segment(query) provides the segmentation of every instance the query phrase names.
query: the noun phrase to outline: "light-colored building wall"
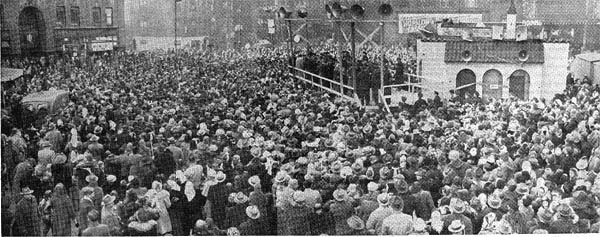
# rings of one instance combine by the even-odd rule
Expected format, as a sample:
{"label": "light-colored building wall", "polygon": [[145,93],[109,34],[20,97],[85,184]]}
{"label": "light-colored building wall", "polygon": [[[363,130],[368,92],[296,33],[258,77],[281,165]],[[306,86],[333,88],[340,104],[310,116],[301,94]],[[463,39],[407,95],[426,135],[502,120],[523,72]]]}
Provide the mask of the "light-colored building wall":
{"label": "light-colored building wall", "polygon": [[[419,40],[417,43],[417,52],[418,64],[420,64],[421,77],[427,78],[423,80],[423,85],[428,88],[439,91],[441,97],[449,97],[449,84],[455,80],[446,74],[446,65],[444,61],[444,54],[446,46],[445,43],[433,42],[424,42]],[[423,96],[429,97],[427,92]]]}
{"label": "light-colored building wall", "polygon": [[561,93],[566,87],[566,78],[568,74],[569,56],[569,43],[544,43],[545,57],[544,71],[544,75],[545,79],[542,81],[543,85],[540,91],[545,95],[553,95],[557,93]]}
{"label": "light-colored building wall", "polygon": [[[560,93],[565,89],[566,85],[565,81],[568,73],[567,67],[568,63],[569,43],[544,43],[544,64],[520,63],[473,63],[469,62],[459,63],[446,63],[444,60],[445,54],[446,42],[426,42],[418,41],[417,48],[417,56],[420,66],[421,75],[425,78],[423,85],[431,91],[438,91],[441,97],[449,98],[449,90],[456,88],[456,77],[459,72],[464,69],[472,70],[475,74],[477,83],[476,89],[481,95],[483,92],[483,75],[488,71],[494,69],[499,71],[502,75],[502,98],[509,98],[510,77],[516,70],[525,70],[529,75],[530,80],[529,91],[529,98],[542,98],[551,99],[555,94]],[[428,93],[424,93],[424,97],[429,97]]]}

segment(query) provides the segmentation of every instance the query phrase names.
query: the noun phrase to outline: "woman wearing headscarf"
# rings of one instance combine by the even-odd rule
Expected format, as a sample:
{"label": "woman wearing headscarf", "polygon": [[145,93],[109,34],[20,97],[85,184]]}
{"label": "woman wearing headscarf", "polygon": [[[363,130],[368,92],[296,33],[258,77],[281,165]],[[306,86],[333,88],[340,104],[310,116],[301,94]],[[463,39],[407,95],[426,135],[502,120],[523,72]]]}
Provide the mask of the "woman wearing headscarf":
{"label": "woman wearing headscarf", "polygon": [[185,177],[187,180],[182,186],[185,197],[183,203],[183,212],[185,218],[183,221],[183,230],[185,235],[190,232],[193,228],[196,220],[200,219],[204,219],[204,207],[206,203],[206,197],[202,195],[202,182],[203,170],[202,166],[198,165],[191,165],[184,173]]}
{"label": "woman wearing headscarf", "polygon": [[158,234],[163,235],[172,232],[172,227],[170,218],[167,210],[171,205],[170,199],[170,195],[168,191],[163,189],[163,185],[158,181],[154,181],[152,184],[152,188],[145,194],[153,204],[158,211],[159,217],[157,221],[157,230]]}
{"label": "woman wearing headscarf", "polygon": [[75,217],[75,213],[72,204],[71,199],[67,196],[66,192],[65,187],[62,183],[58,183],[54,188],[54,190],[48,208],[50,211],[50,219],[52,230],[53,236],[67,236],[71,235],[72,228],[71,224]]}

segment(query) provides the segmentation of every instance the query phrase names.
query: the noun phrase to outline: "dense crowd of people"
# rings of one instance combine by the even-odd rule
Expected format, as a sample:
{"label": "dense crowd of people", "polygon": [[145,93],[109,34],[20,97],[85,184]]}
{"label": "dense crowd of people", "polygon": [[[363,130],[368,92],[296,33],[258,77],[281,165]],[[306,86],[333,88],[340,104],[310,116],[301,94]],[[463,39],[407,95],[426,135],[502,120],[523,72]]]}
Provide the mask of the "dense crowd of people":
{"label": "dense crowd of people", "polygon": [[[82,63],[61,58],[13,60],[2,63],[31,68],[32,74],[23,86],[6,92],[11,104],[2,121],[2,233],[31,236],[51,235],[344,235],[588,233],[600,232],[600,89],[585,81],[577,81],[552,100],[536,99],[525,101],[509,99],[487,103],[437,99],[434,104],[419,99],[414,105],[403,104],[397,112],[389,114],[382,110],[366,110],[356,104],[310,88],[287,76],[287,57],[283,51],[210,54],[184,51],[177,53],[120,53],[115,56],[99,56]],[[63,108],[41,114],[31,107],[19,108],[18,101],[25,94],[55,88],[70,91],[69,103]]]}

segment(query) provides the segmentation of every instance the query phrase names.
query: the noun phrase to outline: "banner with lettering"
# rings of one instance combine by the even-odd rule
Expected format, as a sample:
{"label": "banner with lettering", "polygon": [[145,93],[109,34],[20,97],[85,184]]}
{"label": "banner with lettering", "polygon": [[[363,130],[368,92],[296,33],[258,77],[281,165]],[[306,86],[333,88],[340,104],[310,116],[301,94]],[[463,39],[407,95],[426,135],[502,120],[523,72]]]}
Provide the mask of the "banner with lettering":
{"label": "banner with lettering", "polygon": [[482,23],[482,14],[399,14],[399,33],[403,34],[408,33],[419,32],[419,30],[425,28],[428,24],[433,23],[440,21],[444,19],[451,19],[455,23]]}

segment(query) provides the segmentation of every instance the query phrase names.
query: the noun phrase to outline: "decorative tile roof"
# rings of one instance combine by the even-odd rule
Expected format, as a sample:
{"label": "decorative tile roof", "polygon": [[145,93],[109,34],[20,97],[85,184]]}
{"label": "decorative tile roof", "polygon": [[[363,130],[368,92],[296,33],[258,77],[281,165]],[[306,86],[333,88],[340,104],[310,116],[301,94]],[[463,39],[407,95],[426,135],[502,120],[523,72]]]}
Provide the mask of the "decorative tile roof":
{"label": "decorative tile roof", "polygon": [[[471,42],[467,41],[447,41],[444,62],[465,62],[467,61],[471,63],[544,63],[544,47],[542,41],[493,41],[475,41]],[[527,55],[527,60],[521,61],[518,55],[524,50]],[[470,58],[467,60],[464,58]]]}

